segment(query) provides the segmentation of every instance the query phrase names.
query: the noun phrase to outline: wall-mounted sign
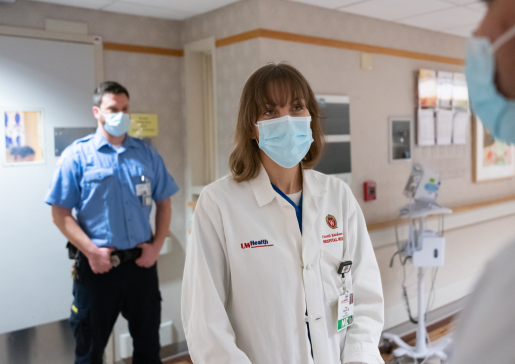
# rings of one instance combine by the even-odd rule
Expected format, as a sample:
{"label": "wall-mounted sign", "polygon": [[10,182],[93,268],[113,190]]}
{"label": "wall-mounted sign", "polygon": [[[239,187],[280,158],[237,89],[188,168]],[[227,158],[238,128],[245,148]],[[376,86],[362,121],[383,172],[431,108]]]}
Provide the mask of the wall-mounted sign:
{"label": "wall-mounted sign", "polygon": [[158,121],[157,114],[131,114],[131,128],[128,134],[133,137],[139,138],[154,137],[158,135]]}
{"label": "wall-mounted sign", "polygon": [[316,99],[318,103],[323,116],[320,122],[325,138],[326,143],[321,157],[314,169],[323,173],[334,175],[350,184],[351,172],[351,147],[350,124],[350,110],[349,97],[345,96],[329,95],[315,95]]}
{"label": "wall-mounted sign", "polygon": [[70,145],[76,140],[82,138],[91,134],[95,134],[97,127],[54,127],[54,153],[56,157],[61,156],[62,152]]}

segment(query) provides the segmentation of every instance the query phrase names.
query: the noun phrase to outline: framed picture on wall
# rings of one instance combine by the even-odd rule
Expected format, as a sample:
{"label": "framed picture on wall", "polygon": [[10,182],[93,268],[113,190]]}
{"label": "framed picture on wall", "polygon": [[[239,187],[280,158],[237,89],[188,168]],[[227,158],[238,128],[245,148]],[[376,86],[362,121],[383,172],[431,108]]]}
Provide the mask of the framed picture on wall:
{"label": "framed picture on wall", "polygon": [[502,179],[507,178],[513,178],[515,175],[515,148],[495,139],[483,126],[480,120],[477,116],[473,116],[472,120],[473,126],[472,130],[473,138],[473,182],[482,182]]}
{"label": "framed picture on wall", "polygon": [[11,109],[9,110],[1,110],[3,135],[1,145],[3,150],[2,153],[2,161],[5,166],[19,166],[44,163],[44,144],[43,111],[35,109]]}

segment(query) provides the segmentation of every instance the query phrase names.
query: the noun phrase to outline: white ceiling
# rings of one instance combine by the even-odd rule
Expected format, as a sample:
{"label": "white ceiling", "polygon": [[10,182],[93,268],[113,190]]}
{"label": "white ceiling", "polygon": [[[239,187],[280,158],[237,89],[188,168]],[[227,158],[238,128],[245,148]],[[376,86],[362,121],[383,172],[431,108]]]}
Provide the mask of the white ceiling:
{"label": "white ceiling", "polygon": [[177,20],[181,20],[213,10],[235,2],[240,0],[31,0],[34,1],[86,8],[91,9],[134,15],[145,16]]}
{"label": "white ceiling", "polygon": [[440,32],[466,37],[470,36],[479,24],[486,11],[486,5],[479,0],[289,0],[336,10],[380,19]]}
{"label": "white ceiling", "polygon": [[[380,19],[436,31],[467,37],[476,29],[486,10],[486,5],[479,0],[289,0],[307,4]],[[37,1],[113,12],[177,20],[181,20],[219,8],[240,0],[31,0]]]}

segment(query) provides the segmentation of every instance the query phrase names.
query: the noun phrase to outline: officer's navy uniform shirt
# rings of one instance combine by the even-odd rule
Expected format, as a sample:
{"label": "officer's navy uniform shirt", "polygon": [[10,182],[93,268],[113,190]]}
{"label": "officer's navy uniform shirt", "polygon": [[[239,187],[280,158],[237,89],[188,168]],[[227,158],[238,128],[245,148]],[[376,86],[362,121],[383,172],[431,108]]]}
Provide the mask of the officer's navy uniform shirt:
{"label": "officer's navy uniform shirt", "polygon": [[51,186],[45,199],[45,203],[75,210],[78,223],[87,236],[99,247],[114,247],[118,249],[131,249],[140,243],[150,240],[152,232],[149,219],[152,206],[143,206],[140,197],[136,193],[136,185],[140,184],[143,175],[150,184],[152,199],[157,202],[167,199],[178,191],[178,187],[172,177],[168,173],[161,157],[154,148],[148,145],[141,140],[127,136],[121,148],[116,151],[98,131],[93,134],[76,141],[64,151],[56,168]]}

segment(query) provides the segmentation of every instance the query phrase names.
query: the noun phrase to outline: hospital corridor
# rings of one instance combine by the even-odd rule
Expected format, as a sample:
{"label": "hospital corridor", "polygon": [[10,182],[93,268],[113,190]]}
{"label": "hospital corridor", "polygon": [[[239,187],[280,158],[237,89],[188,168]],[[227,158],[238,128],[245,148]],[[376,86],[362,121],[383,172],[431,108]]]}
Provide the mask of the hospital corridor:
{"label": "hospital corridor", "polygon": [[0,0],[0,364],[515,364],[515,263],[515,0]]}

